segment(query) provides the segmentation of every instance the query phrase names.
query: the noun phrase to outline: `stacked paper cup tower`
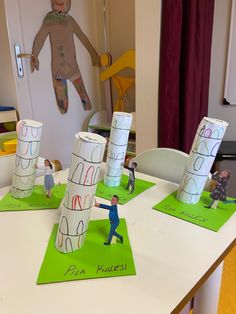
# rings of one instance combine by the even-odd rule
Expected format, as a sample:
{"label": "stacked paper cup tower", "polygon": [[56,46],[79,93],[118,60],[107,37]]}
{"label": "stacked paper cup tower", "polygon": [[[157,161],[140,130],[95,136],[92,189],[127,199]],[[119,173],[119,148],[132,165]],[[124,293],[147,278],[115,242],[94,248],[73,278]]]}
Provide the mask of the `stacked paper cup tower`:
{"label": "stacked paper cup tower", "polygon": [[73,148],[71,165],[67,182],[67,186],[64,198],[61,207],[61,216],[55,245],[58,251],[65,253],[68,253],[80,249],[83,245],[85,238],[94,201],[97,183],[99,179],[99,174],[106,144],[106,139],[99,135],[93,133],[83,132],[79,132],[75,137],[74,147]]}
{"label": "stacked paper cup tower", "polygon": [[216,119],[206,117],[202,119],[202,120],[199,126],[190,152],[189,157],[182,180],[181,179],[180,187],[177,194],[177,199],[184,203],[192,204],[196,204],[199,200],[207,180],[208,176],[213,164],[219,148],[225,133],[228,123],[224,121]]}
{"label": "stacked paper cup tower", "polygon": [[42,130],[42,123],[32,120],[20,120],[17,125],[17,133],[18,137],[15,164],[15,168],[13,174],[13,179],[12,184],[11,195],[15,198],[22,198],[29,197],[32,193],[35,182],[36,171],[35,166],[39,154],[40,142]]}
{"label": "stacked paper cup tower", "polygon": [[114,112],[113,115],[111,130],[109,142],[104,179],[104,184],[107,186],[111,186],[115,187],[120,185],[121,177],[122,176],[123,164],[125,159],[128,142],[130,129],[132,122],[132,114],[128,113],[120,112]]}

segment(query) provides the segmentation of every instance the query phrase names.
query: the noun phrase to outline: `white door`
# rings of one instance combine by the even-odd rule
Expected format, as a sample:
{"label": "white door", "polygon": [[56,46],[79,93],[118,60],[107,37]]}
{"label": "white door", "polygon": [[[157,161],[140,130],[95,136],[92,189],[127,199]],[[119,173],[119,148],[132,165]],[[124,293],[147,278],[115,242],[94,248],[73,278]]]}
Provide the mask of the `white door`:
{"label": "white door", "polygon": [[[69,166],[74,138],[74,134],[83,129],[86,129],[86,125],[92,113],[98,110],[100,97],[99,88],[99,76],[98,69],[92,66],[90,55],[78,39],[74,37],[75,42],[77,59],[86,89],[92,104],[92,111],[84,111],[80,98],[71,83],[68,80],[69,107],[68,112],[64,115],[59,112],[57,105],[53,87],[51,72],[51,52],[49,39],[48,37],[39,55],[40,66],[38,71],[31,73],[30,66],[30,59],[23,59],[24,74],[24,78],[19,78],[17,74],[14,49],[14,44],[19,44],[23,53],[31,53],[34,39],[41,26],[45,16],[48,12],[52,11],[50,0],[5,0],[5,8],[6,12],[11,54],[13,65],[20,118],[25,119],[27,118],[37,120],[43,123],[43,134],[41,144],[40,155],[50,159],[58,159],[62,162],[63,166]],[[69,13],[78,23],[95,48],[97,48],[96,19],[95,0],[72,0],[72,4]]]}

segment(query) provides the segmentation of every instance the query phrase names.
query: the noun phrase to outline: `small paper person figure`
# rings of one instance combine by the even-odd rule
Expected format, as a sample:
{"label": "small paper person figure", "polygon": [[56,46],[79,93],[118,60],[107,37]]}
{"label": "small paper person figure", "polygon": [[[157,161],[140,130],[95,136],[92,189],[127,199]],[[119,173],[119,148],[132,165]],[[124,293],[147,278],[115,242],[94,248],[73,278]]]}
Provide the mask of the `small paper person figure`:
{"label": "small paper person figure", "polygon": [[109,215],[110,225],[110,230],[107,242],[104,242],[104,245],[110,245],[112,240],[113,235],[114,236],[118,238],[123,245],[123,237],[119,234],[116,231],[116,230],[119,225],[119,221],[118,210],[117,205],[119,201],[119,197],[117,195],[113,195],[112,199],[111,200],[111,205],[101,204],[97,202],[95,202],[95,206],[101,208],[109,210]]}
{"label": "small paper person figure", "polygon": [[212,200],[208,206],[204,206],[207,208],[217,208],[219,200],[220,202],[221,200],[224,204],[235,203],[236,203],[236,200],[227,200],[227,197],[226,188],[231,175],[229,170],[224,170],[220,172],[215,172],[212,176],[212,181],[213,179],[215,183],[215,187],[213,188],[211,193],[210,196]]}
{"label": "small paper person figure", "polygon": [[130,166],[129,167],[125,165],[124,166],[125,169],[129,170],[129,177],[128,182],[126,188],[126,190],[129,190],[131,187],[130,193],[131,195],[134,191],[135,187],[135,170],[137,166],[137,163],[136,162],[132,162]]}
{"label": "small paper person figure", "polygon": [[46,197],[51,197],[51,189],[53,188],[54,184],[54,179],[52,175],[52,174],[54,171],[52,163],[47,159],[44,160],[44,164],[43,166],[39,166],[36,164],[35,163],[35,168],[40,170],[44,170],[44,187],[46,195]]}

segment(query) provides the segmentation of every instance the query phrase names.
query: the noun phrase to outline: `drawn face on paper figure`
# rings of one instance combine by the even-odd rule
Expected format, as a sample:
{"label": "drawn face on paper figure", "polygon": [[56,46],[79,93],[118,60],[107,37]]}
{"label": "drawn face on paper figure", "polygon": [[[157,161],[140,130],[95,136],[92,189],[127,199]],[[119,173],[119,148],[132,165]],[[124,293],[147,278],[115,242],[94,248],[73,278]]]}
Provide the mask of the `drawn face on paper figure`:
{"label": "drawn face on paper figure", "polygon": [[222,172],[221,170],[220,176],[224,178],[230,178],[230,171],[228,170],[223,170]]}
{"label": "drawn face on paper figure", "polygon": [[119,200],[116,196],[113,196],[111,200],[111,205],[117,205],[117,204]]}
{"label": "drawn face on paper figure", "polygon": [[71,0],[51,0],[53,11],[61,12],[64,13],[68,12],[71,6]]}
{"label": "drawn face on paper figure", "polygon": [[50,165],[49,164],[48,160],[44,160],[44,164],[46,167]]}

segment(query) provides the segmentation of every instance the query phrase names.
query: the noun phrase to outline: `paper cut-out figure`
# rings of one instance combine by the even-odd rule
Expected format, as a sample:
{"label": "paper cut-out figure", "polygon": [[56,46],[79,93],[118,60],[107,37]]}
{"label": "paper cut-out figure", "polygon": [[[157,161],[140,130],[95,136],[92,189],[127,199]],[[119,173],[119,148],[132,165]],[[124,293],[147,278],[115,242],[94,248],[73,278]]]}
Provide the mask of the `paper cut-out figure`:
{"label": "paper cut-out figure", "polygon": [[123,237],[119,234],[116,231],[117,228],[119,224],[119,220],[117,204],[118,204],[119,198],[117,195],[113,195],[112,199],[111,200],[111,205],[102,204],[95,202],[95,206],[101,208],[109,210],[109,218],[111,226],[107,242],[104,242],[104,245],[110,245],[112,240],[113,235],[114,236],[118,238],[123,245]]}
{"label": "paper cut-out figure", "polygon": [[68,13],[71,6],[71,0],[51,0],[53,11],[48,13],[45,18],[41,27],[34,40],[32,51],[31,64],[32,73],[35,69],[39,71],[39,63],[38,56],[48,35],[49,35],[50,39],[52,59],[52,71],[53,83],[58,106],[61,113],[66,113],[68,109],[68,98],[67,79],[70,80],[76,89],[81,99],[84,110],[91,110],[91,104],[85,88],[76,58],[75,43],[74,45],[73,33],[77,36],[88,51],[91,57],[93,66],[94,65],[100,66],[100,58],[96,51],[75,20]]}
{"label": "paper cut-out figure", "polygon": [[[125,165],[124,166],[125,169],[129,170],[129,177],[128,182],[126,188],[126,190],[130,190],[130,194],[132,194],[134,192],[135,186],[135,170],[137,166],[137,163],[136,162],[132,162],[130,167],[129,167]],[[130,189],[131,187],[131,191]]]}
{"label": "paper cut-out figure", "polygon": [[215,172],[212,176],[212,180],[214,180],[216,184],[211,193],[210,196],[212,200],[208,206],[205,206],[205,208],[217,208],[218,202],[221,201],[225,204],[234,203],[236,203],[236,200],[227,200],[227,197],[226,188],[231,175],[229,170],[224,170],[220,172],[221,173]]}
{"label": "paper cut-out figure", "polygon": [[50,198],[51,196],[51,189],[53,188],[54,184],[54,179],[52,175],[53,171],[54,172],[52,163],[47,159],[45,159],[44,162],[44,166],[38,166],[36,163],[35,168],[40,170],[44,170],[44,186],[46,194],[46,196]]}

